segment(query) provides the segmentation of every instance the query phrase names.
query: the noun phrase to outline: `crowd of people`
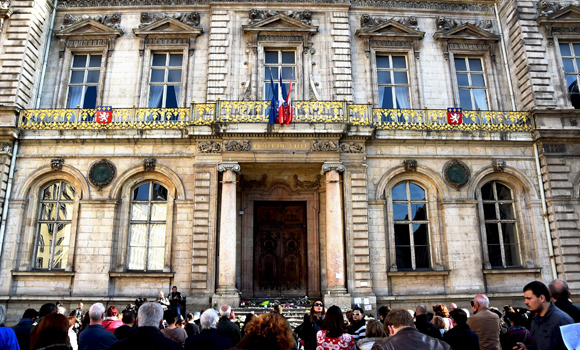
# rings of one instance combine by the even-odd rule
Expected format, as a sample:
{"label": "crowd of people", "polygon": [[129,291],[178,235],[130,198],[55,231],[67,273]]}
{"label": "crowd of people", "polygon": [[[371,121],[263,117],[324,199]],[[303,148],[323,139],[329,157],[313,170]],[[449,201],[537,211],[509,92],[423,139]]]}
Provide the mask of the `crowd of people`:
{"label": "crowd of people", "polygon": [[556,279],[548,286],[538,281],[529,282],[523,289],[526,310],[505,306],[502,311],[490,307],[488,298],[482,294],[476,295],[471,302],[471,311],[459,308],[454,303],[433,305],[430,312],[425,305],[418,305],[414,310],[394,309],[384,306],[379,309],[379,319],[366,319],[363,309],[357,306],[344,315],[340,307],[332,305],[326,309],[322,299],[314,300],[310,311],[296,329],[292,330],[279,305],[260,315],[248,314],[243,325],[238,323],[235,313],[229,305],[224,305],[217,311],[213,309],[205,310],[198,319],[188,312],[185,320],[181,315],[181,296],[174,287],[169,300],[161,293],[155,302],[140,300],[134,305],[129,305],[121,314],[115,305],[106,309],[102,303],[94,303],[85,313],[82,303],[66,317],[66,310],[61,304],[45,303],[39,310],[27,309],[16,326],[10,328],[4,327],[5,309],[0,305],[0,350],[122,350],[155,350],[160,349],[214,350],[237,349],[270,350],[404,350],[410,349],[451,350],[566,350],[559,326],[580,322],[580,310],[570,302],[570,292],[566,281]]}

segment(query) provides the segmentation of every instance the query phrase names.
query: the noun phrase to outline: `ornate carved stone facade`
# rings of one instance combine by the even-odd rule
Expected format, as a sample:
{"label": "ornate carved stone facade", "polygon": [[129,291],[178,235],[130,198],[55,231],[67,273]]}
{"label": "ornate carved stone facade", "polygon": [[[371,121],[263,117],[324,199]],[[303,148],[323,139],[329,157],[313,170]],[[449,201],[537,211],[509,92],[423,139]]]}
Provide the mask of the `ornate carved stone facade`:
{"label": "ornate carved stone facade", "polygon": [[60,29],[64,29],[81,22],[87,20],[92,20],[98,23],[100,23],[108,27],[115,29],[120,29],[120,25],[122,17],[122,13],[114,13],[110,15],[100,15],[90,16],[85,14],[79,17],[69,14],[64,15],[63,23]]}

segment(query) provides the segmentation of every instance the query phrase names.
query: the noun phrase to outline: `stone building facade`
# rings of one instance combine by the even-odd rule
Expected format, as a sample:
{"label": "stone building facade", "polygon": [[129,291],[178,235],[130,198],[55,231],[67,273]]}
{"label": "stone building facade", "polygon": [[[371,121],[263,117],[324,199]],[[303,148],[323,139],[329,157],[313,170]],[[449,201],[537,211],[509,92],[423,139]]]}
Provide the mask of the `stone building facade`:
{"label": "stone building facade", "polygon": [[[175,285],[187,295],[188,307],[199,310],[212,305],[250,299],[314,297],[346,307],[361,303],[372,315],[380,305],[410,308],[418,303],[455,302],[466,308],[474,294],[487,293],[495,305],[523,305],[521,287],[531,280],[567,279],[574,293],[580,289],[578,230],[580,151],[578,144],[577,79],[580,73],[580,9],[574,4],[511,0],[499,2],[330,0],[251,3],[195,0],[58,0],[11,1],[1,1],[0,140],[2,219],[0,230],[0,298],[14,322],[25,308],[60,299],[73,306],[78,301],[124,305],[139,296],[151,298]],[[268,124],[273,80],[293,89],[294,121],[288,125]],[[452,119],[457,111],[446,108],[463,108],[462,123]]]}

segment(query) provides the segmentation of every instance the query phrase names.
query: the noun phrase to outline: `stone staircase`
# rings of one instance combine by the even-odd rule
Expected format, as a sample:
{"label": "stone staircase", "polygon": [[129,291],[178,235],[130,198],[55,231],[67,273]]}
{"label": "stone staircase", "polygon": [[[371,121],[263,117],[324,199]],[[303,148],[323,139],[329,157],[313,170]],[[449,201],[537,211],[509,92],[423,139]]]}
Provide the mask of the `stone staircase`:
{"label": "stone staircase", "polygon": [[[288,321],[293,329],[302,323],[305,314],[309,313],[311,307],[305,307],[297,306],[295,307],[289,307],[283,308],[283,315]],[[245,320],[247,314],[252,313],[257,316],[263,313],[272,312],[272,306],[263,307],[257,306],[247,306],[249,307],[244,307],[232,308],[235,314],[239,321],[243,324]]]}

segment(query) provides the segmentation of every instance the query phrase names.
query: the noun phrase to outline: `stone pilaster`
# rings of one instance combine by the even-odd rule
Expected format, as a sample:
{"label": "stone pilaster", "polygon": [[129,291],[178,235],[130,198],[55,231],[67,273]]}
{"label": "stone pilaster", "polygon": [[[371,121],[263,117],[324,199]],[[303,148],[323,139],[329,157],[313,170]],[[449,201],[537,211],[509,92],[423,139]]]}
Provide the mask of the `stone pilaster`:
{"label": "stone pilaster", "polygon": [[227,65],[228,61],[228,55],[227,51],[231,44],[228,38],[230,31],[229,25],[230,19],[227,10],[215,10],[212,12],[209,45],[209,68],[207,78],[207,102],[213,102],[220,98],[225,99],[228,83],[226,79],[229,72]]}

